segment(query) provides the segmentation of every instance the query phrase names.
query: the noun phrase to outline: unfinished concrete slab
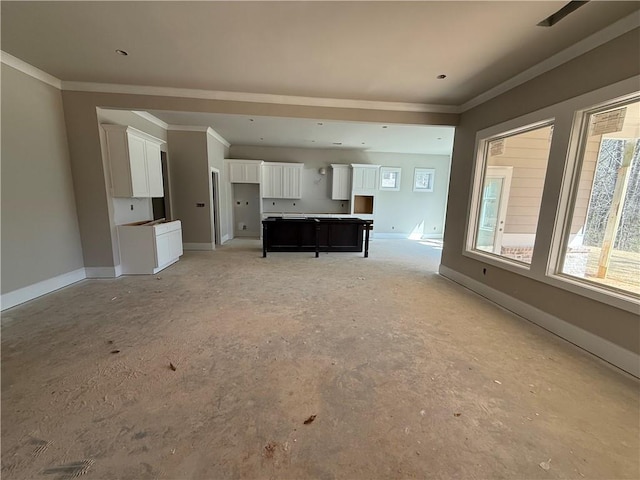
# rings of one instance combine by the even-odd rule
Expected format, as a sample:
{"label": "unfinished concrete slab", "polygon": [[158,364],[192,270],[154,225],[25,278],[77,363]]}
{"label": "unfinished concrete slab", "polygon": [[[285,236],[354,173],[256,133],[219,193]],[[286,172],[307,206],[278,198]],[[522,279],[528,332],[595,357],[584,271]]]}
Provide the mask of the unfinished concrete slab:
{"label": "unfinished concrete slab", "polygon": [[640,406],[638,381],[566,342],[437,275],[438,244],[375,239],[368,260],[360,254],[271,254],[263,260],[258,241],[234,242],[213,252],[192,252],[158,275],[86,281],[3,313],[2,338],[2,478],[64,478],[84,473],[87,479],[341,478],[346,479],[406,478],[463,479],[640,478]]}

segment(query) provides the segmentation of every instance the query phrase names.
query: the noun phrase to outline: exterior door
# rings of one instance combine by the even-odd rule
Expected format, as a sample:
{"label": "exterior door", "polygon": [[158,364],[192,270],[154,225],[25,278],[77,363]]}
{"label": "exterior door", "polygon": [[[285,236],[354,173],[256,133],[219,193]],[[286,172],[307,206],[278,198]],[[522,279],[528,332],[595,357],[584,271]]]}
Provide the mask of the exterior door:
{"label": "exterior door", "polygon": [[512,167],[494,167],[488,166],[486,172],[481,201],[477,233],[476,244],[477,249],[497,254],[501,254],[502,239],[505,225],[512,171]]}

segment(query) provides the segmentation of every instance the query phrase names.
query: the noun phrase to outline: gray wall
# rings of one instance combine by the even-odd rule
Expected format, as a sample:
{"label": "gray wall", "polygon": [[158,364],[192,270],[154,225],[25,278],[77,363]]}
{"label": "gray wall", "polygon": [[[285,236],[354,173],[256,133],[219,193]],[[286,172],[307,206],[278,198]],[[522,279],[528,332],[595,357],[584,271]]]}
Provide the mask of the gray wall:
{"label": "gray wall", "polygon": [[5,293],[82,268],[83,262],[64,119],[61,92],[53,87],[2,64],[1,70],[2,134],[1,156],[2,160],[1,199],[2,204],[1,231],[2,280],[1,291]]}
{"label": "gray wall", "polygon": [[[168,135],[168,152],[170,159],[169,171],[172,185],[173,211],[174,218],[182,222],[183,243],[196,243],[203,244],[212,243],[210,180],[208,163],[207,140],[205,132],[179,131],[169,130]],[[196,207],[197,203],[203,203],[205,207]]]}
{"label": "gray wall", "polygon": [[[231,195],[229,182],[225,181],[224,159],[228,157],[229,152],[229,148],[211,135],[206,134],[207,144],[208,166],[219,171],[219,183],[220,191],[218,192],[220,217],[218,220],[221,240],[225,241],[233,237],[232,232],[229,227],[231,215],[231,205],[230,201]],[[212,185],[210,183],[210,191],[209,198],[211,199],[213,195]]]}
{"label": "gray wall", "polygon": [[[244,159],[256,159],[277,162],[304,163],[302,197],[298,200],[264,199],[263,204],[263,212],[338,213],[349,213],[349,201],[331,200],[332,169],[329,164],[349,164],[353,163],[370,164],[392,167],[401,167],[401,190],[397,192],[385,191],[378,191],[374,229],[378,233],[409,234],[419,229],[419,234],[432,235],[441,235],[443,230],[450,162],[449,156],[366,152],[358,150],[322,149],[279,148],[244,146],[232,146],[230,152],[231,158]],[[416,167],[436,168],[434,193],[413,193],[413,174]],[[320,167],[327,168],[327,174],[323,176],[318,173]]]}
{"label": "gray wall", "polygon": [[[491,266],[462,255],[467,219],[467,211],[470,193],[476,133],[480,130],[634,76],[640,74],[639,29],[630,32],[469,111],[462,114],[455,138],[442,265],[447,267],[537,308],[636,353],[640,352],[640,323],[637,315],[503,269]],[[553,226],[554,212],[565,162],[565,151],[551,152],[542,208],[552,214],[541,216],[538,232],[549,236]],[[554,130],[554,139],[562,137],[568,144],[570,132]],[[481,273],[486,266],[488,272],[486,276]]]}

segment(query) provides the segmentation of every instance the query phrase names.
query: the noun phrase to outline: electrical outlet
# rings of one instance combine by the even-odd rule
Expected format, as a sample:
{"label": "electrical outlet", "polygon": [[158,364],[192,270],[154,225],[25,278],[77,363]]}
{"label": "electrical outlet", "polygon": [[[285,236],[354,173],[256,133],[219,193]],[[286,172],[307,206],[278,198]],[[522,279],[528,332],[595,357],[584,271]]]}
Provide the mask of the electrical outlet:
{"label": "electrical outlet", "polygon": [[134,206],[132,203],[130,206],[130,210],[133,211],[134,210]]}

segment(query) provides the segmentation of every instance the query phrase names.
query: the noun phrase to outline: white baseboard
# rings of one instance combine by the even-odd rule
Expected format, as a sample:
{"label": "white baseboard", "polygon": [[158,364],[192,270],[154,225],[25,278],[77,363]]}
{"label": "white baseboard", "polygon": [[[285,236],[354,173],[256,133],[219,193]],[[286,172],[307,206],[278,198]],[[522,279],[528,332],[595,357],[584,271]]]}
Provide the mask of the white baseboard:
{"label": "white baseboard", "polygon": [[409,235],[408,233],[386,233],[376,232],[375,234],[377,239],[406,239],[410,236]]}
{"label": "white baseboard", "polygon": [[86,273],[86,278],[116,278],[122,274],[121,269],[121,264],[116,266],[102,267],[85,267]]}
{"label": "white baseboard", "polygon": [[225,235],[221,237],[221,244],[223,244],[231,239],[229,236],[230,235]]}
{"label": "white baseboard", "polygon": [[[412,233],[388,233],[376,232],[375,234],[377,239],[409,239]],[[440,234],[425,234],[421,235],[419,239],[442,239],[444,235]]]}
{"label": "white baseboard", "polygon": [[640,378],[640,355],[632,352],[611,342],[528,304],[462,274],[441,264],[438,272],[443,276],[473,291],[504,308],[534,323],[633,375]]}
{"label": "white baseboard", "polygon": [[211,243],[183,243],[183,249],[185,250],[200,251],[207,251],[214,250],[215,248],[215,244]]}
{"label": "white baseboard", "polygon": [[76,270],[45,280],[36,283],[7,293],[2,295],[0,300],[1,310],[7,309],[70,285],[86,278],[85,268],[81,268]]}

